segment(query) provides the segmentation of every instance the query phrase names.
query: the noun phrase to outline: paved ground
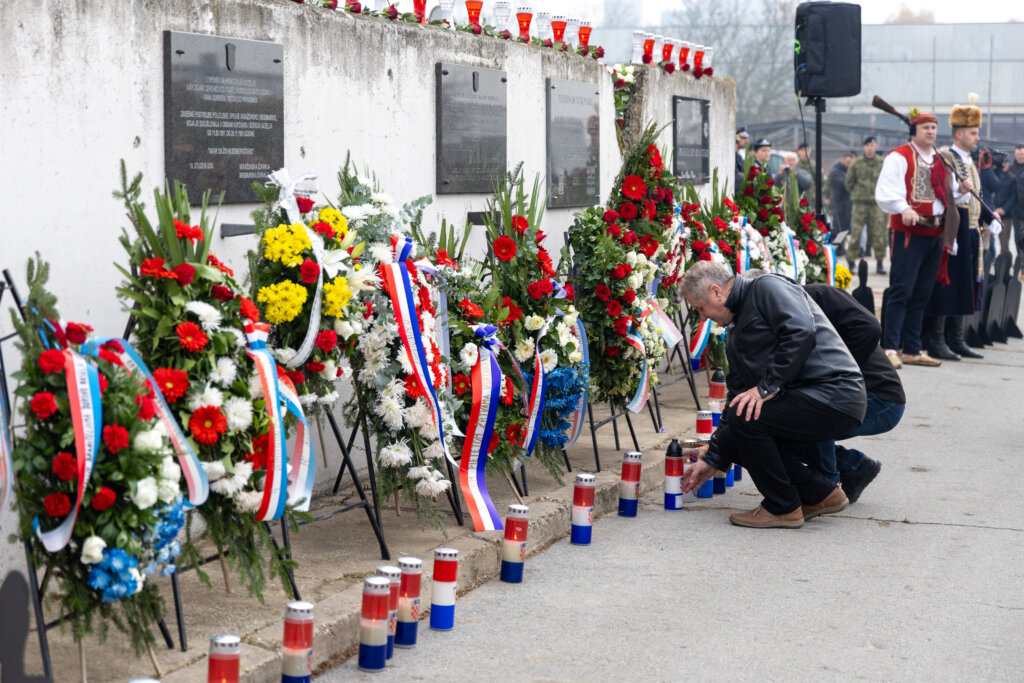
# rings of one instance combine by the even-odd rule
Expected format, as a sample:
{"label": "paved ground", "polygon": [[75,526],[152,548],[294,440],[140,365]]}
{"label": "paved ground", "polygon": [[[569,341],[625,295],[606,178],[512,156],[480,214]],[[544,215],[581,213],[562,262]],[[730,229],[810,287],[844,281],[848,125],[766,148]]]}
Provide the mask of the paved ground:
{"label": "paved ground", "polygon": [[838,516],[815,519],[799,530],[747,530],[728,525],[730,511],[753,507],[760,500],[748,479],[724,496],[677,513],[661,510],[659,492],[648,496],[638,519],[608,517],[596,523],[593,546],[584,549],[561,541],[528,562],[525,582],[519,587],[492,581],[458,600],[454,632],[430,632],[422,622],[419,647],[399,653],[386,674],[359,674],[353,658],[319,680],[721,680],[1022,680],[1024,622],[1024,506],[1015,492],[1022,470],[1021,392],[1024,388],[1024,343],[1017,341],[988,350],[983,361],[948,363],[941,369],[907,368],[901,372],[910,402],[902,424],[891,434],[858,441],[862,448],[885,463],[881,475],[858,503]]}

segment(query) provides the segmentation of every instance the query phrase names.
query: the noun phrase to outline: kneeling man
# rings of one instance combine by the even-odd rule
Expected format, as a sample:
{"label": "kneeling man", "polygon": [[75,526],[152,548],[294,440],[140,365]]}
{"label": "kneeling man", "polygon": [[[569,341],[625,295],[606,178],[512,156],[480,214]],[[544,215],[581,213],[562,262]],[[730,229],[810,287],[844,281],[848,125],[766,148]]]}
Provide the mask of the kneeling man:
{"label": "kneeling man", "polygon": [[729,404],[705,454],[684,476],[683,492],[694,491],[718,470],[726,471],[735,463],[745,467],[764,500],[755,510],[730,516],[733,525],[749,527],[801,527],[805,519],[842,510],[850,503],[841,488],[796,458],[795,446],[833,440],[849,433],[863,422],[866,409],[866,389],[859,368],[829,320],[796,282],[775,274],[753,280],[734,277],[723,265],[701,260],[686,273],[682,288],[687,301],[702,316],[729,328],[726,345],[729,370],[727,381]]}

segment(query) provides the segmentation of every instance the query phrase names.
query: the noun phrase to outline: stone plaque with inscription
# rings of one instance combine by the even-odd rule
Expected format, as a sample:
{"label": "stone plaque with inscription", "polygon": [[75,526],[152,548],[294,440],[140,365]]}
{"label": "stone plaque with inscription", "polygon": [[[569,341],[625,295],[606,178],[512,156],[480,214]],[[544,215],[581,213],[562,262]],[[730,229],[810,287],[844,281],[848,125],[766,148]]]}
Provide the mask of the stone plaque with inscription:
{"label": "stone plaque with inscription", "polygon": [[694,184],[703,184],[710,181],[709,137],[709,101],[678,96],[673,98],[673,173],[677,178],[689,181]]}
{"label": "stone plaque with inscription", "polygon": [[251,190],[252,181],[263,181],[268,174],[284,165],[284,97],[283,44],[167,31],[164,35],[164,54],[165,173],[168,179],[182,181],[190,189],[192,201],[198,201],[199,193],[208,188],[217,193],[225,191],[225,203],[244,203],[257,201]]}
{"label": "stone plaque with inscription", "polygon": [[441,62],[436,67],[437,88],[436,99],[437,149],[436,194],[491,194],[507,169],[507,79],[504,71]]}
{"label": "stone plaque with inscription", "polygon": [[600,203],[599,176],[600,140],[599,94],[597,84],[553,79],[547,80],[547,148],[548,208],[558,208],[590,206]]}

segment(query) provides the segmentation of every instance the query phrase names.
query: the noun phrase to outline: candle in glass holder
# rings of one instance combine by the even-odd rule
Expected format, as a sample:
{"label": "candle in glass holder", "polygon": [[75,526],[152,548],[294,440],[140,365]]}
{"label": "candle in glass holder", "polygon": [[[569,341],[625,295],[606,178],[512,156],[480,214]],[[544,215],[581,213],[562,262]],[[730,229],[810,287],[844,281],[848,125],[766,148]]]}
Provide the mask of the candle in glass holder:
{"label": "candle in glass holder", "polygon": [[474,26],[479,25],[479,20],[483,4],[483,0],[464,0],[468,15],[469,24]]}
{"label": "candle in glass holder", "polygon": [[510,17],[512,12],[511,3],[507,0],[498,0],[494,4],[495,29],[500,32],[507,29]]}
{"label": "candle in glass holder", "polygon": [[735,482],[734,475],[734,468],[730,467],[726,472],[725,479],[726,487],[733,487]]}
{"label": "candle in glass holder", "polygon": [[414,14],[420,24],[426,23],[426,0],[413,0]]}
{"label": "candle in glass holder", "polygon": [[441,20],[448,22],[449,26],[454,27],[454,10],[455,0],[439,0],[439,7],[441,11],[440,16]]}
{"label": "candle in glass holder", "polygon": [[575,478],[571,516],[571,543],[577,545],[589,545],[591,541],[593,521],[595,490],[595,478],[593,474],[579,473]]}
{"label": "candle in glass holder", "polygon": [[680,46],[679,51],[679,67],[682,68],[686,65],[688,65],[689,54],[693,45],[689,42],[683,41]]}
{"label": "candle in glass holder", "polygon": [[578,44],[580,48],[589,48],[589,43],[592,30],[592,22],[588,21],[581,21],[581,22],[578,32]]}
{"label": "candle in glass holder", "polygon": [[567,26],[565,34],[564,42],[572,46],[576,44],[578,40],[578,34],[581,23],[580,19],[576,17],[570,17],[567,22]]}
{"label": "candle in glass holder", "polygon": [[743,471],[740,465],[736,464],[733,468],[734,477],[734,481],[742,481],[743,475]]}
{"label": "candle in glass holder", "polygon": [[726,403],[725,399],[716,399],[709,399],[708,404],[709,409],[712,415],[712,426],[715,427],[719,426],[721,416],[725,408]]}
{"label": "candle in glass holder", "polygon": [[626,517],[637,517],[640,478],[642,465],[642,453],[635,451],[627,451],[623,457],[620,481],[620,490],[618,515]]}
{"label": "candle in glass holder", "polygon": [[693,52],[693,66],[695,70],[702,67],[703,63],[703,59],[705,52],[706,47],[699,45],[695,45]]}
{"label": "candle in glass holder", "polygon": [[389,4],[388,0],[374,0],[374,3],[371,9],[374,12],[381,12],[386,9]]}
{"label": "candle in glass holder", "polygon": [[654,36],[654,42],[651,53],[653,63],[657,63],[660,59],[662,48],[664,41],[664,36],[656,34]]}
{"label": "candle in glass holder", "polygon": [[676,44],[674,40],[670,38],[666,38],[662,48],[662,61],[670,63],[673,63],[673,54],[676,48]]}
{"label": "candle in glass holder", "polygon": [[[706,445],[699,441],[691,440],[687,440],[682,444],[684,456],[689,464],[693,464],[697,462],[700,449]],[[699,487],[695,494],[696,498],[713,498],[713,481],[710,479]]]}
{"label": "candle in glass holder", "polygon": [[551,24],[551,13],[542,11],[536,13],[535,20],[535,24],[536,34],[539,40],[553,40],[553,34]]}
{"label": "candle in glass holder", "polygon": [[681,446],[677,439],[672,439],[666,452],[665,467],[664,510],[682,510],[682,493],[681,488],[684,471],[684,454]]}
{"label": "candle in glass holder", "polygon": [[553,39],[554,43],[564,42],[564,35],[567,24],[566,17],[562,15],[554,15],[551,20],[551,24]]}
{"label": "candle in glass holder", "polygon": [[398,607],[399,595],[402,572],[398,567],[386,565],[377,566],[377,575],[389,579],[390,583],[390,589],[388,607],[388,636],[386,654],[386,660],[392,660],[397,626]]}
{"label": "candle in glass holder", "polygon": [[726,493],[726,473],[716,470],[713,479],[713,495],[720,495]]}
{"label": "candle in glass holder", "polygon": [[360,635],[358,661],[358,668],[363,671],[374,672],[382,670],[386,667],[388,631],[388,607],[390,596],[390,579],[379,576],[373,576],[364,578],[364,584],[360,625]]}
{"label": "candle in glass holder", "polygon": [[634,30],[632,34],[632,50],[631,63],[636,64],[642,63],[642,57],[644,53],[645,32],[641,30]]}
{"label": "candle in glass holder", "polygon": [[726,399],[726,378],[724,373],[720,368],[715,370],[711,377],[709,384],[709,399]]}
{"label": "candle in glass holder", "polygon": [[431,630],[447,631],[453,629],[457,584],[458,562],[458,550],[450,548],[437,548],[435,554],[433,573],[430,624]]}
{"label": "candle in glass holder", "polygon": [[282,662],[282,683],[310,683],[312,667],[313,630],[314,623],[313,616],[314,605],[305,601],[291,601],[286,604],[284,624]]}
{"label": "candle in glass holder", "polygon": [[519,29],[519,38],[526,42],[530,42],[530,30],[531,22],[533,17],[532,8],[528,6],[521,6],[517,8],[516,16]]}
{"label": "candle in glass holder", "polygon": [[712,68],[713,56],[714,51],[712,47],[705,47],[705,49],[702,64],[705,71]]}
{"label": "candle in glass holder", "polygon": [[397,620],[395,638],[395,647],[410,648],[416,645],[421,591],[422,563],[420,559],[412,557],[403,557],[398,560],[398,565],[401,571],[401,579],[399,589]]}
{"label": "candle in glass holder", "polygon": [[235,635],[219,635],[211,638],[208,659],[208,683],[238,683],[239,679],[240,659],[240,637]]}
{"label": "candle in glass holder", "polygon": [[502,561],[499,580],[510,583],[521,583],[524,569],[528,524],[529,506],[513,504],[508,507],[505,525],[504,536],[502,547]]}
{"label": "candle in glass holder", "polygon": [[697,439],[706,442],[710,440],[713,429],[712,411],[708,410],[697,410],[696,425]]}

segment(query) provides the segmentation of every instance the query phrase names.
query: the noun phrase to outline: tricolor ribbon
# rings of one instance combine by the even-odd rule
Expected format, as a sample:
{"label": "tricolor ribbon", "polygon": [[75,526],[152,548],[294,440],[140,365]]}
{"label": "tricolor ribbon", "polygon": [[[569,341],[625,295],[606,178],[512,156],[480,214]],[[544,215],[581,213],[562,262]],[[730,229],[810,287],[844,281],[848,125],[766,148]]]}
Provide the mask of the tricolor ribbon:
{"label": "tricolor ribbon", "polygon": [[700,359],[704,352],[709,342],[711,331],[712,319],[704,319],[699,325],[692,337],[690,343],[690,358],[691,366],[694,371],[698,370],[700,366]]}
{"label": "tricolor ribbon", "polygon": [[6,510],[13,484],[12,442],[8,420],[8,411],[4,392],[0,392],[0,518]]}
{"label": "tricolor ribbon", "polygon": [[467,507],[474,524],[474,531],[499,530],[503,528],[501,519],[487,491],[485,479],[487,456],[499,442],[494,430],[500,399],[502,376],[494,349],[498,344],[494,336],[498,329],[492,326],[478,325],[474,327],[474,334],[480,338],[480,350],[477,361],[471,371],[472,407],[464,441],[460,469],[460,485],[467,502]]}
{"label": "tricolor ribbon", "polygon": [[683,340],[684,336],[678,328],[655,299],[651,299],[646,302],[650,312],[654,315],[657,322],[657,326],[662,330],[661,334],[666,344],[667,349],[671,350]]}
{"label": "tricolor ribbon", "polygon": [[279,519],[283,514],[286,502],[287,464],[284,452],[286,437],[284,423],[280,408],[280,386],[275,360],[266,346],[266,341],[269,331],[269,325],[265,323],[245,323],[245,332],[248,345],[247,354],[253,361],[258,372],[265,399],[266,410],[269,421],[267,466],[262,500],[255,517],[258,522]]}
{"label": "tricolor ribbon", "polygon": [[527,410],[526,423],[526,431],[524,436],[525,456],[531,457],[536,445],[544,407],[544,399],[546,387],[546,379],[545,372],[539,351],[540,342],[549,327],[546,323],[538,335],[535,345],[533,381]]}
{"label": "tricolor ribbon", "polygon": [[634,395],[627,405],[627,409],[634,413],[639,413],[643,408],[648,398],[649,392],[649,376],[647,359],[645,347],[639,334],[631,330],[625,337],[625,341],[638,350],[641,356],[642,360],[640,383]]}
{"label": "tricolor ribbon", "polygon": [[280,395],[286,408],[297,420],[296,440],[292,452],[290,463],[291,467],[287,498],[288,504],[304,512],[309,510],[315,481],[315,462],[310,429],[299,399],[297,390],[289,377],[278,367],[278,376]]}
{"label": "tricolor ribbon", "polygon": [[797,255],[798,247],[796,239],[792,236],[788,236],[789,251],[789,255],[793,268],[793,278],[795,281],[799,281],[800,270]]}
{"label": "tricolor ribbon", "polygon": [[163,426],[171,443],[186,481],[188,492],[187,506],[195,507],[205,502],[209,494],[209,485],[207,476],[196,453],[183,432],[166,401],[158,384],[138,352],[127,340],[109,337],[87,341],[82,347],[82,353],[91,356],[97,356],[101,346],[110,340],[118,343],[124,350],[120,357],[131,374],[136,374],[144,378],[154,390],[157,418]]}
{"label": "tricolor ribbon", "polygon": [[[568,440],[564,448],[570,448],[575,444],[582,433],[584,424],[584,414],[589,398],[589,391],[585,390],[582,394],[571,416],[571,426]],[[589,364],[589,350],[588,341],[582,321],[578,317],[575,326],[577,339],[581,349],[584,364]]]}
{"label": "tricolor ribbon", "polygon": [[102,430],[102,404],[98,369],[81,355],[69,349],[64,349],[65,363],[64,368],[69,401],[69,408],[75,437],[77,468],[77,497],[70,513],[59,526],[48,531],[42,531],[38,517],[33,520],[33,529],[47,551],[52,553],[60,551],[68,544],[72,535],[85,490],[89,482],[98,451],[100,434]]}
{"label": "tricolor ribbon", "polygon": [[412,240],[407,237],[394,242],[395,263],[382,265],[384,280],[394,311],[395,319],[407,358],[426,395],[444,454],[453,465],[455,461],[450,453],[444,435],[443,414],[433,384],[425,354],[409,272],[405,262],[412,252]]}
{"label": "tricolor ribbon", "polygon": [[[446,390],[449,396],[452,392],[452,383],[449,322],[449,318],[447,294],[442,287],[437,287],[438,297],[438,304],[435,317],[436,325],[436,338],[441,355],[446,359],[447,378],[446,385]],[[444,277],[439,273],[438,268],[425,257],[415,262],[417,269],[429,275],[440,278],[442,282],[446,282]]]}
{"label": "tricolor ribbon", "polygon": [[824,256],[826,271],[827,283],[831,286],[836,286],[836,259],[835,246],[831,244],[827,243],[823,245],[824,249]]}

